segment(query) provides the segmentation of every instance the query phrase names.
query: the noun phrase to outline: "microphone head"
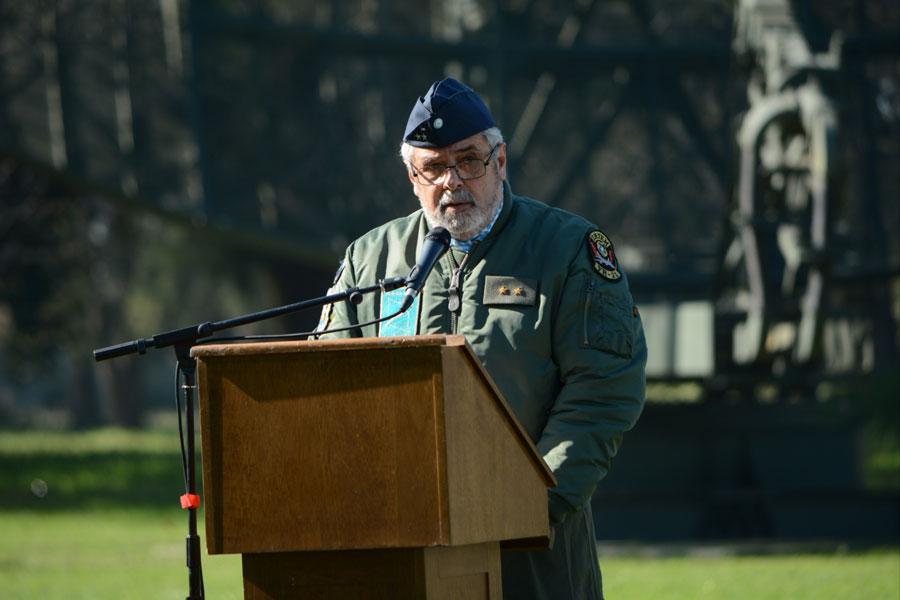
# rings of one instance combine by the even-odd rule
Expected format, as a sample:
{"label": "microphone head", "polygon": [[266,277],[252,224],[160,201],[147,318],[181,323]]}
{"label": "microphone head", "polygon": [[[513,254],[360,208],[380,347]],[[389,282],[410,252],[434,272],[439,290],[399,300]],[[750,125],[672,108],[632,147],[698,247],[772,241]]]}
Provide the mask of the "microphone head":
{"label": "microphone head", "polygon": [[425,236],[418,262],[413,268],[406,279],[408,291],[417,293],[430,273],[437,261],[449,250],[451,239],[449,231],[443,227],[435,227]]}
{"label": "microphone head", "polygon": [[425,238],[427,240],[432,240],[440,243],[442,246],[449,247],[451,242],[451,234],[445,227],[437,226],[428,233]]}

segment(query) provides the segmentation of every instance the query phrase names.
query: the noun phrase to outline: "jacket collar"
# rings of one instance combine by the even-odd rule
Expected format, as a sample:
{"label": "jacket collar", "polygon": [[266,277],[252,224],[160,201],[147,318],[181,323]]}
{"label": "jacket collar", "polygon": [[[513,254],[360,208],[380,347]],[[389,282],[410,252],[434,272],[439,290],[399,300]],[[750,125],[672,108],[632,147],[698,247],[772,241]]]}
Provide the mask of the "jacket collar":
{"label": "jacket collar", "polygon": [[497,237],[501,232],[510,219],[514,209],[515,197],[511,192],[511,188],[508,181],[503,181],[503,206],[501,211],[484,241],[487,241]]}

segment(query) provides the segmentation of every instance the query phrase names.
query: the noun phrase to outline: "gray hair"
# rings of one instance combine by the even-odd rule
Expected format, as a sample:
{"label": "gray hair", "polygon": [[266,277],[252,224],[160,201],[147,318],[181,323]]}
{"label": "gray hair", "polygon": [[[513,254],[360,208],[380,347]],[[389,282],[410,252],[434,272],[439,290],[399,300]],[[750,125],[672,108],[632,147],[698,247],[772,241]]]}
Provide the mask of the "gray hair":
{"label": "gray hair", "polygon": [[[491,127],[481,132],[488,144],[491,149],[504,141],[502,133],[498,127]],[[412,168],[411,160],[414,149],[414,147],[404,141],[401,145],[400,150],[400,155],[404,163],[408,169]]]}

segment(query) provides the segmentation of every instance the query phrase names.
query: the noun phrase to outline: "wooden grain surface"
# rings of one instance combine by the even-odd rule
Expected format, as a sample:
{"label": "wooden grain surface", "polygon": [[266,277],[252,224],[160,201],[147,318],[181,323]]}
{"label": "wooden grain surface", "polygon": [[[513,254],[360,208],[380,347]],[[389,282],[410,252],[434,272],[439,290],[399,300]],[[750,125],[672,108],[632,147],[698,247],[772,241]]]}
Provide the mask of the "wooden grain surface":
{"label": "wooden grain surface", "polygon": [[498,544],[494,542],[467,546],[258,554],[245,554],[242,558],[245,600],[502,600],[500,552]]}
{"label": "wooden grain surface", "polygon": [[440,396],[439,346],[431,349],[393,348],[390,352],[365,349],[335,353],[306,353],[223,356],[214,361],[201,360],[201,423],[208,548],[213,553],[435,545],[448,542],[442,487],[444,482],[437,432],[443,429],[435,398]]}
{"label": "wooden grain surface", "polygon": [[476,543],[511,538],[540,538],[547,533],[546,487],[556,484],[552,475],[461,335],[367,340],[220,345],[194,348],[199,370],[204,489],[209,553],[263,552],[429,546]]}
{"label": "wooden grain surface", "polygon": [[543,470],[530,453],[530,440],[520,435],[485,381],[477,376],[464,353],[458,348],[448,347],[443,349],[443,376],[446,401],[445,414],[447,470],[451,544],[470,544],[489,541],[549,536],[547,494]]}

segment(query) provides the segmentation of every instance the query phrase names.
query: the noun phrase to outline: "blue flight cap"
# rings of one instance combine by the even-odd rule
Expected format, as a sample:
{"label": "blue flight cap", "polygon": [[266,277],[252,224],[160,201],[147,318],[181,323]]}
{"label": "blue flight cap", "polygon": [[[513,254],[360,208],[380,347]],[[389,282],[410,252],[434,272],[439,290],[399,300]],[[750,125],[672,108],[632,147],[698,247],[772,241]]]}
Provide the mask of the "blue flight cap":
{"label": "blue flight cap", "polygon": [[497,125],[482,99],[471,89],[453,78],[446,78],[433,84],[425,96],[418,99],[409,117],[403,140],[414,147],[444,147]]}

